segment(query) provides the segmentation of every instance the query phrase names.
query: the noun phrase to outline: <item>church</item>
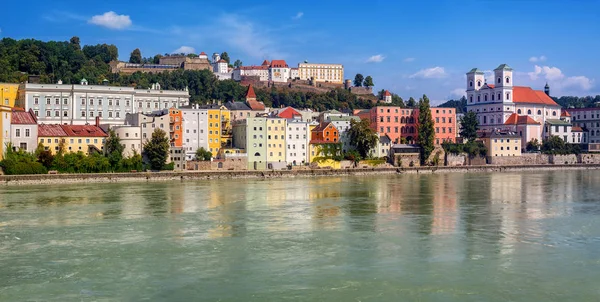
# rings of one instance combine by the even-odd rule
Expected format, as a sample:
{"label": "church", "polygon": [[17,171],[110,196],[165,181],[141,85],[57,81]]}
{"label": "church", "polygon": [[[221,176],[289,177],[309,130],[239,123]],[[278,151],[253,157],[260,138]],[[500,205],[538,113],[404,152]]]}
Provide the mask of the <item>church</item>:
{"label": "church", "polygon": [[494,84],[487,83],[484,72],[475,67],[467,73],[467,110],[476,112],[480,130],[507,130],[516,132],[521,136],[523,147],[534,138],[541,142],[543,138],[548,136],[544,126],[548,120],[561,119],[561,106],[549,97],[550,89],[547,83],[544,90],[534,90],[530,87],[520,86],[513,86],[513,69],[506,64],[502,64],[494,70]]}

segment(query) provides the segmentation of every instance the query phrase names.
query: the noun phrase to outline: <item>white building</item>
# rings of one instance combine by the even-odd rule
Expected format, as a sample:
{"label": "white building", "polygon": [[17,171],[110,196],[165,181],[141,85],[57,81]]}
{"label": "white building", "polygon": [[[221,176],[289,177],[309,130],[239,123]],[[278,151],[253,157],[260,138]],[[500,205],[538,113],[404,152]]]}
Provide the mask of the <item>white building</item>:
{"label": "white building", "polygon": [[313,79],[317,82],[343,83],[344,77],[344,70],[343,65],[339,64],[331,64],[313,63],[309,63],[305,61],[304,63],[298,63],[298,72],[300,80],[309,80]]}
{"label": "white building", "polygon": [[269,80],[275,82],[287,82],[291,77],[290,68],[287,63],[283,60],[272,60],[272,61],[269,67]]}
{"label": "white building", "polygon": [[383,95],[381,101],[388,104],[392,103],[392,97],[391,93],[387,90],[386,89]]}
{"label": "white building", "polygon": [[308,151],[310,138],[310,129],[309,122],[298,119],[288,119],[286,135],[286,160],[288,164],[297,165],[302,165],[309,162],[309,155]]}
{"label": "white building", "polygon": [[595,144],[600,143],[600,107],[596,107],[592,108],[579,108],[565,109],[570,115],[574,127],[578,127],[583,128],[584,132],[582,142],[587,143]]}
{"label": "white building", "polygon": [[100,117],[105,124],[118,125],[124,122],[127,113],[147,112],[172,107],[178,108],[189,104],[189,91],[162,90],[159,84],[153,84],[152,89],[135,89],[131,87],[119,87],[103,85],[88,85],[87,80],[83,79],[79,85],[66,85],[61,83],[55,84],[39,84],[25,83],[20,85],[19,92],[18,106],[27,110],[32,109],[37,118],[39,123],[54,124],[72,124],[76,125],[93,124],[96,117]]}
{"label": "white building", "polygon": [[10,133],[10,141],[12,144],[14,150],[21,149],[28,152],[35,152],[38,142],[38,126],[36,118],[32,110],[26,111],[13,109],[11,114]]}
{"label": "white building", "polygon": [[[541,125],[545,124],[547,119],[559,119],[561,107],[549,97],[549,87],[544,91],[534,90],[529,87],[517,86],[513,86],[513,69],[504,63],[494,70],[494,84],[487,84],[484,72],[474,68],[467,73],[467,109],[476,113],[481,130],[505,129],[507,120],[515,113],[520,116],[528,116]],[[540,142],[544,135],[541,130],[542,136],[536,137]]]}
{"label": "white building", "polygon": [[144,141],[142,139],[141,130],[142,130],[140,126],[122,125],[118,125],[114,126],[110,126],[110,130],[114,131],[116,136],[120,139],[121,143],[124,147],[123,154],[124,157],[130,157],[137,153],[137,154],[141,154]]}
{"label": "white building", "polygon": [[196,106],[195,108],[185,108],[181,109],[183,117],[183,146],[185,150],[187,160],[193,160],[197,149],[202,148],[208,151],[209,150],[208,141],[208,109],[200,109]]}
{"label": "white building", "polygon": [[351,144],[348,132],[351,126],[351,121],[354,120],[357,122],[360,122],[360,117],[356,116],[341,116],[334,114],[329,114],[325,120],[325,122],[330,122],[337,128],[342,146],[343,153],[353,149],[353,147]]}
{"label": "white building", "polygon": [[220,54],[216,53],[214,53],[212,57],[212,63],[211,63],[213,70],[213,72],[218,79],[221,80],[232,79],[233,77],[232,72],[229,71],[229,66],[228,62],[221,58]]}

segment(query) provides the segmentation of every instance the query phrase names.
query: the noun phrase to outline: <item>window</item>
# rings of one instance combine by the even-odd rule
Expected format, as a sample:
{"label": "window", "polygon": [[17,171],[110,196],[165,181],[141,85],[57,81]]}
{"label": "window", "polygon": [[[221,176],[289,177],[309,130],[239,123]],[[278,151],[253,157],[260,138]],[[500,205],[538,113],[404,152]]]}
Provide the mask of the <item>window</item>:
{"label": "window", "polygon": [[49,105],[50,105],[50,98],[47,98],[46,100],[46,104]]}
{"label": "window", "polygon": [[477,96],[477,101],[480,102],[481,100],[480,95]]}
{"label": "window", "polygon": [[528,115],[531,115],[532,113],[531,109],[530,111],[529,109],[527,112]]}
{"label": "window", "polygon": [[68,111],[63,111],[63,117],[68,117]]}
{"label": "window", "polygon": [[36,97],[34,99],[34,105],[38,105],[39,103],[39,99],[40,98]]}
{"label": "window", "polygon": [[90,99],[89,102],[90,105],[94,105],[94,100],[92,99]]}
{"label": "window", "polygon": [[543,114],[542,113],[541,110],[538,110],[537,113],[539,115]]}
{"label": "window", "polygon": [[506,84],[509,84],[510,82],[510,78],[508,77],[506,77]]}
{"label": "window", "polygon": [[553,111],[552,114],[554,116],[558,115],[557,114],[556,111]]}
{"label": "window", "polygon": [[521,109],[518,109],[517,112],[519,114],[523,113],[522,112]]}
{"label": "window", "polygon": [[498,77],[497,82],[498,84],[502,84],[500,83],[502,82],[500,77]]}
{"label": "window", "polygon": [[20,129],[16,129],[15,131],[15,135],[16,137],[20,137]]}
{"label": "window", "polygon": [[85,105],[85,103],[86,105],[85,98],[81,98],[81,105]]}
{"label": "window", "polygon": [[55,111],[55,115],[53,116],[58,117],[60,116],[60,115],[59,111]]}
{"label": "window", "polygon": [[60,102],[59,98],[56,98],[55,101],[55,105],[60,105]]}
{"label": "window", "polygon": [[469,87],[473,87],[473,81],[470,81],[469,83]]}
{"label": "window", "polygon": [[46,112],[46,117],[50,117],[51,115],[51,113],[48,109]]}
{"label": "window", "polygon": [[510,100],[510,94],[508,91],[506,94],[506,100]]}
{"label": "window", "polygon": [[[98,105],[101,106],[102,104],[102,99],[99,99],[98,101]],[[109,102],[110,104],[110,99]]]}
{"label": "window", "polygon": [[25,129],[25,137],[30,137],[30,129]]}
{"label": "window", "polygon": [[94,117],[94,112],[92,111],[89,112],[89,117]]}
{"label": "window", "polygon": [[34,111],[35,116],[38,117],[39,115],[39,111],[35,110],[37,111]]}

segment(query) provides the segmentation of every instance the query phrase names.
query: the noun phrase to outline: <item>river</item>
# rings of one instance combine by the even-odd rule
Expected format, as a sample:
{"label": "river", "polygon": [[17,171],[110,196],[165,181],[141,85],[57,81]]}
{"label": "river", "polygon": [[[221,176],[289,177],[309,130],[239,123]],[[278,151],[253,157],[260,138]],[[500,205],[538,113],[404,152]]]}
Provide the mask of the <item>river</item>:
{"label": "river", "polygon": [[359,176],[354,177],[172,181],[144,183],[78,184],[0,187],[0,301],[599,301],[600,294],[600,170],[493,173]]}

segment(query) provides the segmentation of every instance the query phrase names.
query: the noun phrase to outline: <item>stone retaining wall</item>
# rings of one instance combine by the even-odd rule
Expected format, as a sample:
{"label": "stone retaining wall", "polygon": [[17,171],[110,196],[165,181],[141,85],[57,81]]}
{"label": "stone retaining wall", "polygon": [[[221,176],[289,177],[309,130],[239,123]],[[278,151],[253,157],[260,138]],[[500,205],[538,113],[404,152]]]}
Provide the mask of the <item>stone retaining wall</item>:
{"label": "stone retaining wall", "polygon": [[578,156],[574,154],[571,154],[567,155],[551,155],[549,156],[550,160],[550,163],[555,164],[577,164],[578,162]]}
{"label": "stone retaining wall", "polygon": [[466,166],[468,161],[467,160],[467,155],[465,154],[457,154],[459,155],[454,154],[446,153],[445,161],[445,165],[448,166]]}
{"label": "stone retaining wall", "polygon": [[579,163],[586,164],[600,164],[600,154],[580,154],[579,156],[578,154],[578,159]]}

